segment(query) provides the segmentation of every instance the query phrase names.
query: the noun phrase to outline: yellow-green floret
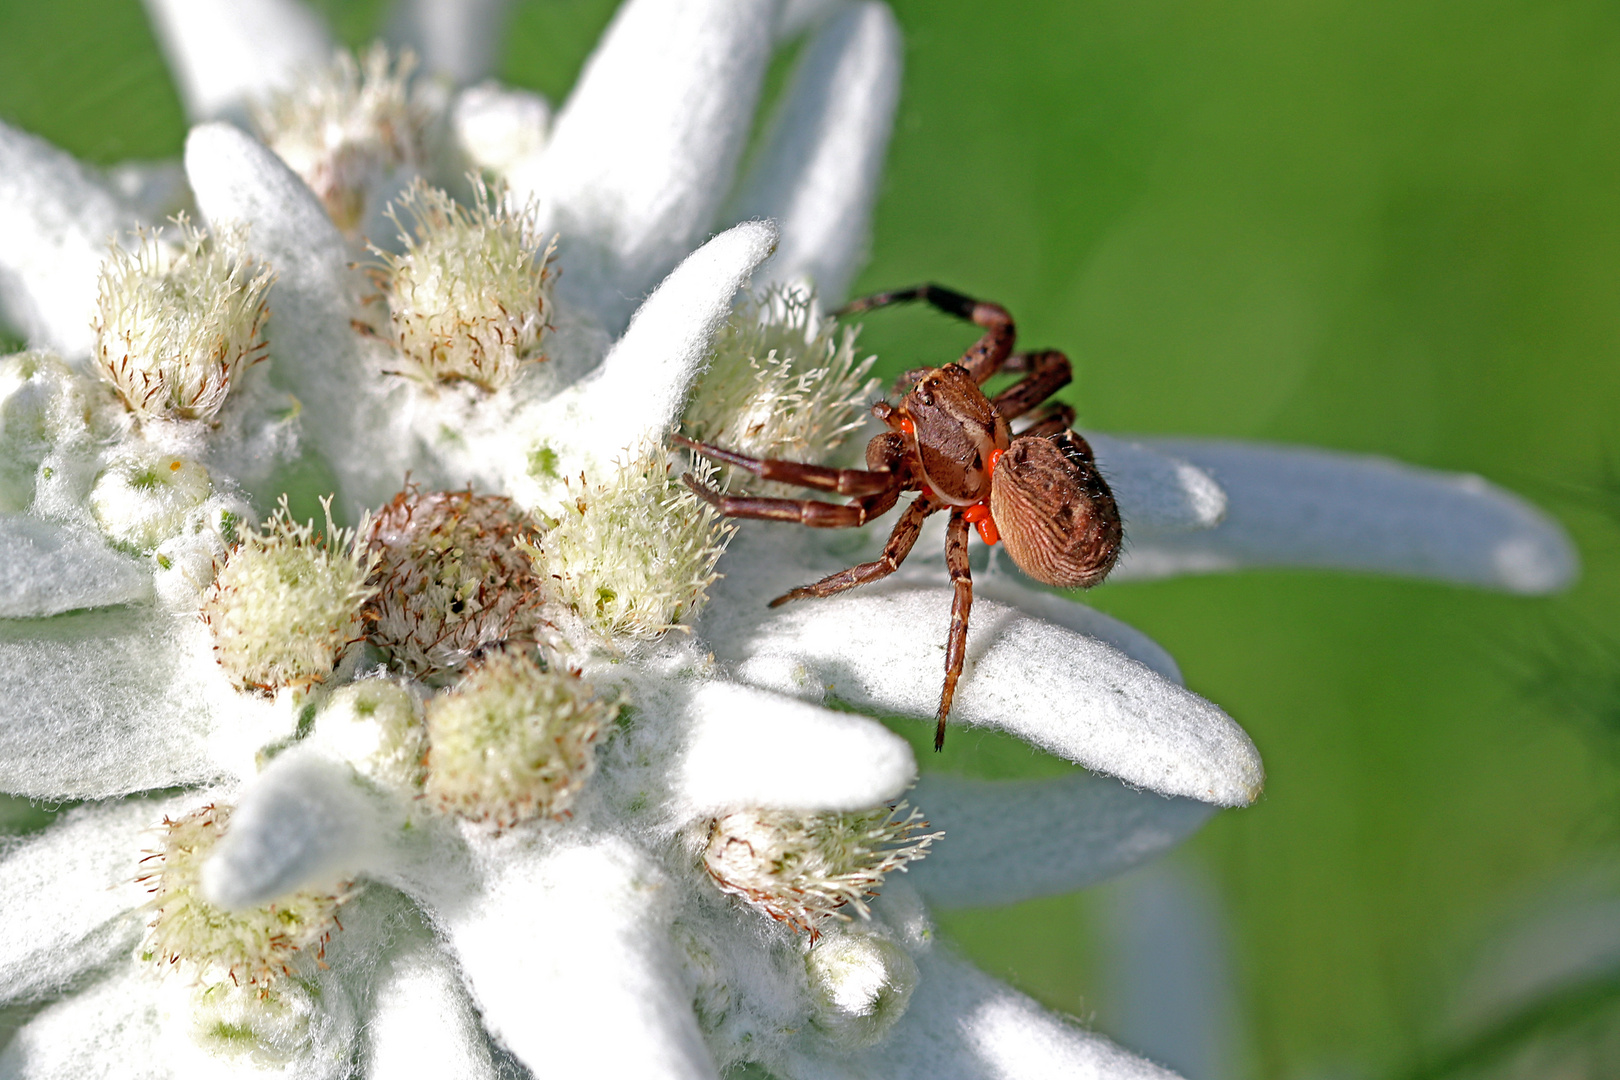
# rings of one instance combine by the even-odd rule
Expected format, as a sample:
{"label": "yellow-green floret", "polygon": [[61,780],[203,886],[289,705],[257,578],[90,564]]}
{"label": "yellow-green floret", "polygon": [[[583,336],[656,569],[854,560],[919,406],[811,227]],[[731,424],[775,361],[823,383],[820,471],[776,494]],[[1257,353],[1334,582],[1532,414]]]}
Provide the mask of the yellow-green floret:
{"label": "yellow-green floret", "polygon": [[410,487],[401,492],[373,518],[367,540],[377,563],[378,592],[368,604],[369,640],[385,652],[395,667],[417,678],[429,678],[461,668],[479,647],[502,641],[532,641],[540,619],[536,611],[543,585],[517,541],[531,528],[528,517],[503,496],[476,496],[469,491],[424,493]]}
{"label": "yellow-green floret", "polygon": [[330,515],[330,500],[322,501],[326,516],[325,533],[317,533],[313,521],[301,524],[291,520],[285,498],[261,532],[248,534],[232,548],[203,599],[201,615],[212,631],[216,657],[236,688],[270,692],[286,687],[305,688],[326,679],[347,647],[362,638],[364,605],[376,590],[366,582],[376,562],[357,541],[355,530],[335,528]]}
{"label": "yellow-green floret", "polygon": [[478,184],[473,207],[458,206],[445,192],[418,182],[405,193],[400,204],[412,220],[407,230],[391,209],[404,249],[399,255],[377,250],[383,262],[378,275],[390,306],[390,340],[399,353],[399,373],[427,384],[466,381],[490,391],[508,384],[524,364],[543,360],[542,344],[551,317],[552,249],[538,226],[533,207],[512,208],[501,196]]}
{"label": "yellow-green floret", "polygon": [[566,814],[592,771],[596,737],[617,712],[617,705],[600,697],[575,673],[548,669],[526,652],[508,650],[490,654],[455,687],[427,701],[426,718],[429,743],[427,794],[445,811],[505,828],[532,819]]}
{"label": "yellow-green floret", "polygon": [[139,235],[133,251],[113,246],[101,269],[97,312],[93,321],[96,338],[94,360],[97,373],[114,388],[127,407],[143,420],[213,420],[243,369],[263,359],[267,346],[262,332],[268,313],[266,294],[274,274],[253,264],[240,250],[239,236],[210,237],[181,218],[177,219],[178,239],[170,244],[159,231]]}
{"label": "yellow-green floret", "polygon": [[154,913],[138,955],[151,962],[180,966],[203,984],[228,983],[266,987],[295,972],[304,955],[318,961],[333,928],[338,927],[337,911],[349,894],[292,893],[266,905],[240,911],[224,911],[201,897],[200,870],[228,824],[230,812],[227,806],[208,805],[177,820],[165,819],[162,847],[145,858],[138,880],[153,895],[147,905]]}
{"label": "yellow-green floret", "polygon": [[865,916],[867,899],[876,894],[885,876],[924,856],[930,844],[942,834],[922,834],[928,823],[914,810],[903,816],[904,803],[895,808],[881,807],[869,811],[812,813],[778,810],[750,810],[733,813],[712,822],[704,856],[706,870],[722,890],[741,897],[770,916],[817,937],[819,924],[828,918],[848,918],[838,910],[849,904]]}
{"label": "yellow-green floret", "polygon": [[571,609],[605,635],[647,638],[663,633],[700,609],[715,578],[714,566],[735,528],[673,477],[667,453],[661,448],[648,452],[599,485],[585,485],[557,519],[543,519],[544,532],[525,545],[546,585],[550,599]]}

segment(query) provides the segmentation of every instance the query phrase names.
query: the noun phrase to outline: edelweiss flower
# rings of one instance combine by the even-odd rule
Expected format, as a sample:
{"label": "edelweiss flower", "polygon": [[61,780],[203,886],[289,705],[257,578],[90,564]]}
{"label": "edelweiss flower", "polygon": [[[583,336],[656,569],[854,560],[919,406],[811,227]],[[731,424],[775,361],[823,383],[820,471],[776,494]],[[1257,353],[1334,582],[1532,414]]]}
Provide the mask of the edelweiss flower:
{"label": "edelweiss flower", "polygon": [[[771,611],[763,599],[853,561],[870,539],[749,526],[729,535],[676,481],[667,439],[684,420],[820,456],[844,435],[865,369],[799,292],[733,310],[743,286],[811,284],[836,303],[855,272],[898,89],[899,33],[883,3],[846,6],[818,25],[755,167],[727,199],[780,20],[770,0],[628,0],[548,131],[544,105],[491,87],[458,92],[443,113],[466,157],[493,121],[533,135],[501,168],[509,196],[465,220],[522,210],[521,247],[555,231],[558,278],[544,335],[497,381],[419,362],[410,379],[386,337],[355,330],[366,311],[353,249],[306,180],[240,128],[202,122],[187,139],[185,171],[202,220],[270,274],[267,362],[242,369],[215,418],[135,424],[126,404],[86,375],[104,239],[143,223],[88,171],[34,138],[0,129],[0,276],[8,309],[39,348],[0,367],[5,513],[0,518],[0,789],[25,795],[96,800],[6,851],[0,882],[0,1002],[44,1003],[0,1058],[15,1075],[183,1075],[276,1069],[298,1076],[494,1076],[519,1071],[686,1078],[751,1060],[782,1076],[1166,1075],[978,972],[937,941],[925,907],[996,903],[1073,889],[1153,856],[1261,788],[1259,755],[1230,717],[1182,687],[1173,660],[1133,629],[1025,583],[995,558],[983,573],[954,720],[999,728],[1103,776],[1005,784],[922,777],[907,743],[864,714],[932,718],[948,595],[927,559],[882,587]],[[1575,568],[1563,534],[1528,506],[1482,483],[1349,456],[1217,442],[1153,443],[1089,436],[1118,497],[1134,545],[1120,576],[1286,562],[1418,573],[1526,592],[1559,587]],[[331,54],[322,29],[290,1],[152,2],[194,116],[241,113]],[[295,427],[305,461],[325,463],[356,534],[302,526],[283,511],[255,531],[249,505],[272,506]],[[417,40],[426,68],[471,80],[478,30]],[[430,28],[448,6],[417,0],[400,25]],[[261,385],[269,369],[297,407]]]}

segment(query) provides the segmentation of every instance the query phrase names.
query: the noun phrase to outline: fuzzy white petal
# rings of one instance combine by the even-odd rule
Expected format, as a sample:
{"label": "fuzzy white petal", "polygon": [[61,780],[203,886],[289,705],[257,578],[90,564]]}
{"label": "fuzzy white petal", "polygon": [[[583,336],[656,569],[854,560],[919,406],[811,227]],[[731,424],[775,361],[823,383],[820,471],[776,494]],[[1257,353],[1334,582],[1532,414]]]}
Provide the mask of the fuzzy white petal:
{"label": "fuzzy white petal", "polygon": [[1208,529],[1220,523],[1226,513],[1227,497],[1218,483],[1209,474],[1185,460],[1142,443],[1089,432],[1085,436],[1093,449],[1099,470],[1107,480],[1119,506],[1129,543],[1138,537],[1156,533]]}
{"label": "fuzzy white petal", "polygon": [[596,372],[579,385],[579,433],[598,443],[598,455],[606,459],[666,438],[683,411],[690,388],[707,363],[714,334],[730,315],[733,298],[776,244],[776,229],[768,222],[746,222],[720,234],[686,258],[642,305],[624,334]]}
{"label": "fuzzy white petal", "polygon": [[317,747],[299,746],[284,752],[243,791],[226,833],[202,870],[202,886],[208,901],[228,909],[257,906],[303,888],[330,889],[364,869],[382,865],[387,858],[385,817],[380,797],[365,791],[352,766],[328,757]]}
{"label": "fuzzy white petal", "polygon": [[900,31],[886,3],[864,3],[845,10],[818,32],[808,47],[765,146],[742,188],[736,218],[774,218],[781,229],[781,243],[766,272],[773,282],[811,281],[825,306],[838,306],[865,254],[872,209],[899,98],[902,62]]}
{"label": "fuzzy white petal", "polygon": [[[647,1080],[714,1080],[717,1072],[696,1024],[687,987],[666,935],[674,904],[673,887],[646,858],[622,841],[610,837],[580,838],[551,847],[542,837],[513,835],[487,843],[501,854],[485,866],[479,892],[440,900],[436,915],[476,997],[487,1027],[513,1054],[540,1075],[635,1077]],[[586,1038],[583,1034],[600,1030],[603,1017],[613,1017],[613,1035],[608,1038]],[[448,894],[450,882],[422,883]]]}
{"label": "fuzzy white petal", "polygon": [[1109,779],[1085,775],[1038,781],[982,781],[936,774],[923,777],[908,798],[926,811],[931,827],[945,831],[950,841],[934,846],[929,857],[911,868],[908,880],[933,906],[946,908],[1003,904],[1075,890],[1098,882],[1162,854],[1195,832],[1214,812],[1207,803],[1137,791]]}
{"label": "fuzzy white petal", "polygon": [[301,71],[330,61],[334,45],[319,17],[298,0],[144,0],[161,47],[178,84],[188,114],[194,121],[244,113],[246,102],[286,85]]}
{"label": "fuzzy white petal", "polygon": [[376,981],[374,1010],[366,1027],[367,1049],[364,1074],[373,1080],[494,1080],[498,1074],[482,1026],[450,958],[437,942],[425,938],[412,941],[394,955]]}
{"label": "fuzzy white petal", "polygon": [[676,774],[677,786],[694,813],[713,813],[747,806],[809,811],[865,809],[897,798],[916,778],[916,762],[908,743],[876,722],[741,685],[710,682],[694,692],[691,707],[695,715],[690,739]]}
{"label": "fuzzy white petal", "polygon": [[40,139],[0,123],[0,303],[8,320],[34,345],[54,349],[69,357],[88,356],[95,342],[90,323],[96,308],[98,273],[110,240],[137,223],[134,217],[88,170],[70,156]]}
{"label": "fuzzy white petal", "polygon": [[4,514],[0,516],[0,617],[15,618],[53,615],[77,609],[125,604],[147,598],[152,592],[152,572],[138,560],[109,548],[97,534],[22,515]]}
{"label": "fuzzy white petal", "polygon": [[496,65],[499,42],[511,0],[400,0],[391,20],[388,36],[393,43],[413,50],[420,58],[424,74],[443,76],[458,84],[472,83],[488,75]]}
{"label": "fuzzy white petal", "polygon": [[1145,578],[1255,566],[1329,567],[1439,579],[1527,594],[1547,593],[1566,587],[1578,572],[1578,555],[1563,529],[1545,513],[1477,476],[1427,470],[1379,458],[1305,448],[1218,440],[1146,439],[1148,448],[1186,459],[1215,477],[1230,499],[1226,518],[1215,530],[1128,544],[1118,577]]}
{"label": "fuzzy white petal", "polygon": [[277,278],[268,296],[272,312],[267,331],[277,378],[296,395],[306,413],[302,429],[337,471],[352,509],[377,505],[398,489],[411,460],[412,439],[402,428],[406,421],[389,402],[405,392],[402,379],[386,383],[377,366],[365,358],[366,343],[349,322],[357,310],[357,283],[347,268],[351,256],[335,226],[307,185],[266,147],[233,125],[214,123],[194,127],[186,142],[186,167],[201,213],[211,226],[235,221],[248,225],[247,251],[276,270]]}
{"label": "fuzzy white petal", "polygon": [[135,881],[142,849],[156,846],[156,835],[150,832],[174,806],[169,802],[133,802],[88,805],[69,812],[44,832],[8,847],[0,864],[0,911],[5,911],[6,933],[0,936],[0,1002],[36,999],[137,944],[145,922],[137,910],[147,897]]}
{"label": "fuzzy white petal", "polygon": [[[1246,805],[1258,795],[1264,776],[1257,750],[1242,729],[1219,708],[1094,637],[1029,616],[992,598],[974,601],[964,670],[951,716],[952,724],[995,726],[1071,761],[1163,794],[1185,796],[1222,805]],[[936,711],[944,672],[943,653],[952,603],[950,589],[887,582],[820,600],[802,600],[764,614],[762,601],[772,593],[755,591],[752,604],[714,602],[705,614],[702,631],[743,682],[814,701],[827,694],[860,709],[930,719]],[[750,577],[747,563],[735,576]]]}
{"label": "fuzzy white petal", "polygon": [[40,797],[99,797],[201,780],[216,773],[207,744],[212,719],[206,704],[188,693],[175,694],[187,645],[177,637],[177,617],[138,608],[114,608],[62,616],[42,621],[0,622],[0,790]]}
{"label": "fuzzy white petal", "polygon": [[855,1059],[855,1075],[901,1080],[1159,1080],[1176,1080],[1175,1075],[1054,1014],[1027,997],[962,961],[937,950],[918,959],[922,978],[908,1010],[886,1042]]}
{"label": "fuzzy white petal", "polygon": [[616,333],[641,297],[710,231],[732,179],[747,136],[769,54],[777,0],[630,0],[620,8],[559,114],[545,153],[510,176],[515,195],[538,197],[544,219],[561,235],[560,258],[568,270],[559,283],[559,296],[591,311],[610,333]]}

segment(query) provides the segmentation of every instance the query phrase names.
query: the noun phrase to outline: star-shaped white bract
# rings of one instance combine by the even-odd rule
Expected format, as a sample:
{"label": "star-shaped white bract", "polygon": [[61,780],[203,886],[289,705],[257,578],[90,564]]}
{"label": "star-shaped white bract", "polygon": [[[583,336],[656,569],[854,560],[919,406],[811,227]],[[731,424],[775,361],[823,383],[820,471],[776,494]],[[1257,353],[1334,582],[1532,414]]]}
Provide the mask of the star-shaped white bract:
{"label": "star-shaped white bract", "polygon": [[[438,813],[355,772],[360,760],[322,726],[333,697],[239,693],[214,661],[206,627],[178,611],[206,585],[212,551],[202,540],[147,551],[110,548],[75,490],[43,470],[56,444],[41,448],[28,499],[0,514],[0,790],[48,798],[101,799],[6,852],[0,882],[0,1001],[49,1003],[0,1057],[17,1075],[208,1075],[273,1067],[295,1076],[498,1076],[515,1061],[540,1073],[702,1078],[749,1059],[785,1076],[985,1077],[1166,1075],[967,966],[935,939],[926,907],[1001,903],[1078,888],[1157,855],[1199,828],[1214,807],[1247,805],[1264,779],[1255,747],[1223,711],[1184,688],[1173,660],[1142,634],[1070,600],[1030,587],[997,557],[982,572],[954,722],[1002,729],[1102,776],[1001,783],[923,777],[906,743],[864,714],[932,718],[950,595],[927,555],[885,585],[772,611],[766,598],[858,559],[878,538],[745,525],[729,548],[705,610],[662,636],[606,640],[567,611],[551,613],[585,679],[626,701],[565,820],[534,820],[500,832]],[[355,251],[298,175],[237,126],[200,122],[186,143],[185,170],[201,220],[271,271],[268,379],[206,431],[97,434],[89,473],[136,437],[203,463],[221,497],[271,507],[277,460],[323,461],[351,517],[389,501],[408,472],[426,489],[500,493],[545,516],[581,495],[560,477],[608,478],[672,434],[745,285],[810,283],[834,304],[857,270],[898,93],[900,36],[887,6],[628,0],[562,108],[488,84],[455,92],[443,109],[461,155],[503,173],[512,198],[561,235],[549,356],[494,392],[390,377],[387,346],[353,327],[365,313]],[[1287,564],[1388,571],[1532,593],[1561,587],[1576,569],[1564,534],[1531,507],[1484,483],[1344,455],[1220,442],[1126,440],[1089,436],[1120,503],[1131,547],[1120,576]],[[288,1006],[294,1049],[268,1065],[195,1036],[198,1007],[132,956],[146,919],[132,866],[156,822],[218,800],[236,807],[202,879],[221,905],[260,905],[301,888],[364,882],[305,997]],[[733,811],[850,812],[905,796],[945,835],[924,859],[889,880],[869,919],[828,923],[818,945],[714,888],[701,864],[707,824]],[[80,165],[31,136],[0,128],[0,299],[31,340],[76,362],[89,356],[97,276],[107,237],[150,222]],[[325,28],[294,0],[149,2],[193,118],[244,118],[253,100],[331,56]],[[411,0],[392,24],[433,72],[470,84],[488,63],[502,6]],[[752,171],[735,177],[768,61],[783,33],[809,23],[812,37]],[[59,391],[44,368],[0,403],[0,438],[18,439],[29,403]],[[165,802],[119,797],[175,786],[191,790]],[[363,673],[356,653],[327,689]],[[490,145],[520,148],[492,164]]]}

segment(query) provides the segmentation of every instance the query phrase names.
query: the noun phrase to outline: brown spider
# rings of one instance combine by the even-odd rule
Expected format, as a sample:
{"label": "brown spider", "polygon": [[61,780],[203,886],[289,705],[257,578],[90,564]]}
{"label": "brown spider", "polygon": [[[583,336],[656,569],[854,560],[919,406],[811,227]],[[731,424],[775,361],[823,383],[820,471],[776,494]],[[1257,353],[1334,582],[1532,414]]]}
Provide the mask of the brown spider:
{"label": "brown spider", "polygon": [[[904,491],[921,493],[900,516],[879,559],[841,571],[771,600],[771,607],[799,598],[828,596],[893,574],[913,547],[925,518],[939,510],[950,510],[945,555],[955,590],[934,748],[941,749],[954,692],[963,667],[972,590],[967,549],[970,522],[988,545],[1002,539],[1015,563],[1031,577],[1057,587],[1091,587],[1111,570],[1122,544],[1122,526],[1115,501],[1086,441],[1070,429],[1075,410],[1061,403],[1047,403],[1015,438],[1008,422],[1030,412],[1073,378],[1069,359],[1057,350],[1013,354],[1015,327],[1009,312],[997,304],[974,300],[933,284],[853,300],[838,315],[919,299],[986,329],[984,334],[956,363],[905,373],[895,392],[913,384],[898,406],[880,400],[871,410],[890,430],[873,437],[866,449],[867,470],[832,468],[777,459],[752,458],[678,436],[676,440],[704,456],[736,466],[762,478],[854,497],[846,506],[812,500],[723,495],[684,475],[686,485],[726,516],[790,521],[819,528],[858,527],[893,508]],[[1000,370],[1027,376],[990,399],[979,386]]]}

